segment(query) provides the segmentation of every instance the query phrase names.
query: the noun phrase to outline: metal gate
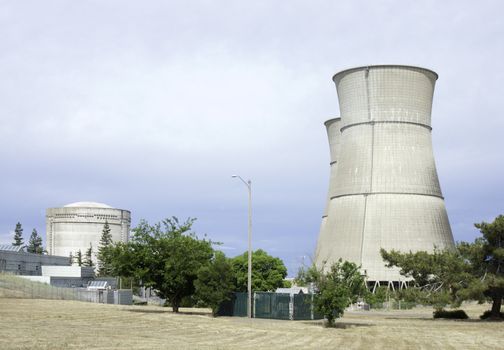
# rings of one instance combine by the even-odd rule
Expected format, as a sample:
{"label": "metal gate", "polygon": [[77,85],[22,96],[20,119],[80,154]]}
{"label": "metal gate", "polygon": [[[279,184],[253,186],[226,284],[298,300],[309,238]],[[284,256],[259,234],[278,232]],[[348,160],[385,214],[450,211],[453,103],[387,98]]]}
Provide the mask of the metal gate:
{"label": "metal gate", "polygon": [[294,294],[293,299],[294,304],[293,311],[293,320],[309,320],[313,319],[312,310],[312,302],[313,294]]}
{"label": "metal gate", "polygon": [[255,310],[254,316],[258,318],[283,319],[290,320],[290,294],[282,293],[256,292],[254,296],[254,300]]}
{"label": "metal gate", "polygon": [[247,317],[247,297],[248,293],[241,292],[237,292],[233,294],[231,299],[227,301],[222,303],[219,307],[217,314],[220,316],[230,316]]}

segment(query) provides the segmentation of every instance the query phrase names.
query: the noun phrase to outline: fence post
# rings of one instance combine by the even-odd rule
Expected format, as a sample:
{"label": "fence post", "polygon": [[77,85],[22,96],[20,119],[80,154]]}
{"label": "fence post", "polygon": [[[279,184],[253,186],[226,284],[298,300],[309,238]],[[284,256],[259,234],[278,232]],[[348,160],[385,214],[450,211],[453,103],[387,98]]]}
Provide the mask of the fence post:
{"label": "fence post", "polygon": [[294,310],[295,306],[294,301],[294,294],[291,293],[290,295],[289,312],[289,318],[290,320],[294,320]]}
{"label": "fence post", "polygon": [[311,299],[310,308],[311,316],[311,320],[314,320],[314,297],[312,292],[311,294]]}
{"label": "fence post", "polygon": [[253,313],[252,317],[255,318],[256,318],[256,292],[253,292],[252,295],[252,309]]}

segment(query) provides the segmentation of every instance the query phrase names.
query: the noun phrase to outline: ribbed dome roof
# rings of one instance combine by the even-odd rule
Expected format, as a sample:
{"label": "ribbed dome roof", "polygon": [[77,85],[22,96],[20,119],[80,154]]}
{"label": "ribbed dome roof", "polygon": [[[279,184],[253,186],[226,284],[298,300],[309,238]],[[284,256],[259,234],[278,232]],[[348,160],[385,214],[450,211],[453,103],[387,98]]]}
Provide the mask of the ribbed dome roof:
{"label": "ribbed dome roof", "polygon": [[74,207],[93,208],[114,208],[104,203],[92,202],[88,202],[82,201],[84,202],[77,202],[68,204],[63,207]]}

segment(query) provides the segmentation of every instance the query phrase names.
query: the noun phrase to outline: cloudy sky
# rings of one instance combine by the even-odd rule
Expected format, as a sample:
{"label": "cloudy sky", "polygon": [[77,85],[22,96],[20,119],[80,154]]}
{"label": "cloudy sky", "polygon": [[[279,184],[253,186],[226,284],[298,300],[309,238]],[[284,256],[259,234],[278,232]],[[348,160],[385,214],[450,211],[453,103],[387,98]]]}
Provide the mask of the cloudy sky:
{"label": "cloudy sky", "polygon": [[455,240],[473,240],[478,234],[472,223],[491,219],[504,212],[504,114],[504,66],[504,26],[502,1],[384,1],[216,1],[52,1],[0,0],[0,238],[0,242],[9,243],[17,220],[23,224],[26,238],[34,227],[45,236],[45,209],[79,201],[96,201],[132,211],[133,226],[142,218],[154,223],[170,216],[198,218],[195,230],[223,243],[222,248],[230,257],[246,250],[247,214],[247,191],[245,185],[229,176],[235,173],[253,181],[254,245],[282,258],[293,276],[303,261],[313,255],[328,185],[329,153],[323,121],[338,115],[339,109],[332,74],[354,66],[391,63],[423,66],[439,73],[433,108],[433,143],[437,167]]}

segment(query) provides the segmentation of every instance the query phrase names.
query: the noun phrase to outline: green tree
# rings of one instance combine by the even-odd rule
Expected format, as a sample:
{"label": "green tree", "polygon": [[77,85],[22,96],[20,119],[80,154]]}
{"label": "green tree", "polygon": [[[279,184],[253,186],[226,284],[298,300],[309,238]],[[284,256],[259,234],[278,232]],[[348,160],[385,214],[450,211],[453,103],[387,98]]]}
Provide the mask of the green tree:
{"label": "green tree", "polygon": [[75,262],[76,262],[78,266],[82,266],[83,264],[83,255],[81,250],[79,249],[76,254],[75,257]]}
{"label": "green tree", "polygon": [[194,219],[190,219],[180,224],[177,218],[173,217],[151,226],[143,219],[133,231],[134,235],[129,243],[116,243],[106,249],[106,254],[109,254],[113,273],[119,276],[132,277],[141,282],[141,285],[154,288],[159,296],[171,304],[174,312],[178,312],[182,298],[193,295],[195,291],[194,282],[197,277],[197,273],[201,267],[209,264],[213,255],[212,242],[204,239],[200,240],[191,229]]}
{"label": "green tree", "polygon": [[85,252],[83,261],[82,266],[91,267],[95,266],[92,260],[92,256],[93,252],[92,248],[92,244],[90,242],[90,246]]}
{"label": "green tree", "polygon": [[[280,258],[272,257],[264,251],[260,249],[252,252],[252,291],[273,291],[283,286],[283,281],[287,274],[287,270],[283,262]],[[243,254],[232,258],[231,261],[236,280],[237,291],[242,292],[247,292],[248,272],[248,251]]]}
{"label": "green tree", "polygon": [[346,308],[353,303],[357,302],[358,298],[364,296],[368,293],[365,281],[365,276],[361,275],[359,267],[355,263],[339,260],[333,264],[326,273],[323,269],[319,269],[314,265],[303,272],[298,278],[303,284],[313,283],[316,291],[314,298],[314,306],[315,310],[323,315],[327,321],[327,326],[332,327],[336,319],[342,316]]}
{"label": "green tree", "polygon": [[199,270],[195,282],[196,296],[212,309],[212,316],[217,316],[218,309],[222,302],[226,301],[231,299],[235,287],[234,284],[234,276],[231,264],[222,252],[216,251],[209,265],[202,266]]}
{"label": "green tree", "polygon": [[380,251],[388,267],[395,266],[399,267],[402,275],[413,278],[418,290],[406,293],[424,303],[430,303],[439,309],[448,304],[459,306],[463,300],[492,301],[492,307],[490,317],[494,319],[501,319],[500,311],[504,294],[504,216],[500,215],[491,223],[482,222],[474,225],[482,232],[482,237],[477,238],[473,243],[464,242],[457,244],[456,250],[440,251],[436,250],[432,253],[423,252],[405,253]]}
{"label": "green tree", "polygon": [[98,276],[110,276],[111,272],[111,263],[110,258],[109,260],[110,255],[106,253],[108,248],[112,245],[112,239],[111,230],[108,221],[105,221],[104,228],[103,226],[102,234],[98,248],[97,260],[98,270]]}
{"label": "green tree", "polygon": [[42,244],[42,239],[38,234],[37,230],[35,229],[34,228],[31,234],[27,248],[27,252],[37,254],[43,254],[44,250]]}
{"label": "green tree", "polygon": [[468,260],[463,258],[458,249],[448,250],[443,250],[434,249],[434,252],[430,253],[423,251],[403,253],[393,250],[388,252],[381,248],[381,254],[388,267],[398,266],[402,275],[413,278],[414,284],[410,290],[402,291],[399,296],[404,298],[408,301],[415,301],[419,303],[433,305],[436,309],[440,310],[450,303],[454,307],[459,306],[464,299],[467,299],[461,291],[475,278],[471,271],[471,266]]}
{"label": "green tree", "polygon": [[22,226],[20,222],[19,221],[16,225],[14,235],[14,241],[13,246],[21,246],[24,244],[23,237],[23,230]]}
{"label": "green tree", "polygon": [[292,281],[290,280],[283,280],[283,282],[282,287],[285,288],[291,288],[292,286]]}
{"label": "green tree", "polygon": [[504,295],[504,216],[500,215],[491,223],[482,222],[474,225],[480,230],[482,237],[477,238],[473,244],[463,243],[459,245],[459,249],[463,257],[471,262],[472,270],[473,275],[478,278],[472,279],[464,291],[463,296],[467,298],[471,298],[482,301],[487,300],[492,302],[492,306],[490,314],[490,319],[503,319],[500,312]]}

